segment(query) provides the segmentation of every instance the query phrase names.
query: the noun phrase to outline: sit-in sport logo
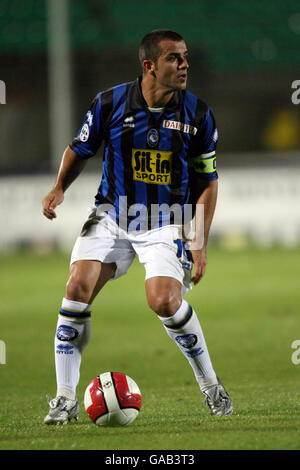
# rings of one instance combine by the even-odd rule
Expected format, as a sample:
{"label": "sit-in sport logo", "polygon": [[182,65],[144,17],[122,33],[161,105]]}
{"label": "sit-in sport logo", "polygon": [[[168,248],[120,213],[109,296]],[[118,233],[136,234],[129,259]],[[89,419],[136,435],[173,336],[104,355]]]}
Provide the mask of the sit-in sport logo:
{"label": "sit-in sport logo", "polygon": [[6,86],[4,81],[0,80],[0,104],[6,104]]}
{"label": "sit-in sport logo", "polygon": [[143,149],[132,149],[132,157],[133,179],[136,181],[141,181],[148,183],[163,185],[167,185],[171,184],[171,160],[172,152]]}

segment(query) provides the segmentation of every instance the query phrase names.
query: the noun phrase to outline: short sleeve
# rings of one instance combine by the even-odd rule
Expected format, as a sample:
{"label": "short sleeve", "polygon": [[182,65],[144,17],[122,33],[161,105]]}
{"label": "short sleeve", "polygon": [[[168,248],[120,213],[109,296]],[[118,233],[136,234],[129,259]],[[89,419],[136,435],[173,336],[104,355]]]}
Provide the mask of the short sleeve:
{"label": "short sleeve", "polygon": [[101,144],[104,136],[104,128],[103,121],[101,113],[101,93],[97,94],[84,118],[82,125],[78,132],[77,136],[74,138],[69,146],[80,158],[88,159],[95,155]]}
{"label": "short sleeve", "polygon": [[210,108],[208,108],[203,121],[195,137],[196,143],[193,150],[193,154],[190,158],[190,166],[195,173],[202,178],[208,180],[213,180],[219,178],[216,169],[216,149],[218,138],[218,132],[214,116]]}

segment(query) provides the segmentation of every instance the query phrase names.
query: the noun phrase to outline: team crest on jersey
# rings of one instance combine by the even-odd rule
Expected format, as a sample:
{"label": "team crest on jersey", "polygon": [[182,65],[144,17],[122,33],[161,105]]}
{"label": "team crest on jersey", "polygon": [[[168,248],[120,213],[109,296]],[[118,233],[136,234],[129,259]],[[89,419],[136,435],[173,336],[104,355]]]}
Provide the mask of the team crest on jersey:
{"label": "team crest on jersey", "polygon": [[155,130],[154,128],[152,129],[150,129],[147,134],[147,142],[150,147],[156,147],[159,141],[159,133],[156,128]]}
{"label": "team crest on jersey", "polygon": [[195,127],[185,123],[177,122],[179,121],[164,120],[163,123],[163,127],[169,129],[173,130],[177,130],[194,135],[196,135],[198,129]]}
{"label": "team crest on jersey", "polygon": [[86,142],[88,140],[89,136],[89,125],[86,123],[85,123],[82,128],[80,134],[79,138],[82,142]]}
{"label": "team crest on jersey", "polygon": [[132,159],[133,179],[136,181],[141,181],[146,183],[164,185],[169,185],[171,182],[171,162],[172,152],[147,149],[132,149]]}

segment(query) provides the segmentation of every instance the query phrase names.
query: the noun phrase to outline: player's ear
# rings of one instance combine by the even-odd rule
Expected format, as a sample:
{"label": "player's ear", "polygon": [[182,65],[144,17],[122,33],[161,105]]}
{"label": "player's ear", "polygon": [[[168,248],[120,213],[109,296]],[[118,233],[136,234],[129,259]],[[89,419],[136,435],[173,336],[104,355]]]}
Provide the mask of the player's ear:
{"label": "player's ear", "polygon": [[155,64],[154,63],[151,59],[146,59],[143,61],[143,65],[144,73],[151,73],[153,72],[155,68]]}

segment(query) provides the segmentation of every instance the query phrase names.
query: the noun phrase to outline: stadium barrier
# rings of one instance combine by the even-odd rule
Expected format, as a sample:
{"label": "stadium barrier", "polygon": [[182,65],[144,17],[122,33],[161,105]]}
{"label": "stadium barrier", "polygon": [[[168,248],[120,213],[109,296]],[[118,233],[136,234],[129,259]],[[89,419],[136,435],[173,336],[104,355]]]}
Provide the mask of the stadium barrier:
{"label": "stadium barrier", "polygon": [[[225,246],[235,248],[251,243],[261,246],[279,244],[287,246],[295,246],[300,244],[300,188],[298,174],[300,168],[256,168],[222,169],[222,174],[219,180],[219,193],[216,211],[211,230],[211,239],[217,240]],[[42,215],[41,201],[53,186],[54,176],[24,176],[0,178],[0,216],[1,220],[0,241],[0,251],[6,251],[21,245],[38,247],[44,249],[55,246],[63,250],[70,250],[88,215],[88,207],[92,205],[99,182],[99,175],[83,173],[66,192],[64,203],[57,208],[57,218],[51,222]]]}

